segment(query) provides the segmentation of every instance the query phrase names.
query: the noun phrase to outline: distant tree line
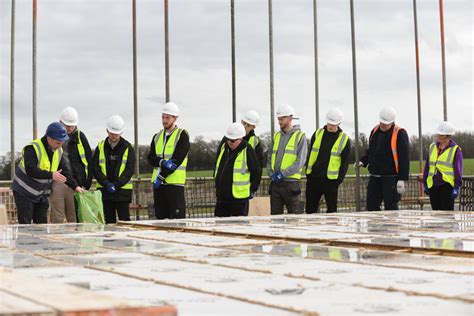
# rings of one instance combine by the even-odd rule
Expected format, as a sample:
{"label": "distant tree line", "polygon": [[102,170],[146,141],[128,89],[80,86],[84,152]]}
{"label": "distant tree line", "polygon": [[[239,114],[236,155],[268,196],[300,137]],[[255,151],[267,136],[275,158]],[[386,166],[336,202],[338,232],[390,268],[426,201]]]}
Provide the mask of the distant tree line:
{"label": "distant tree line", "polygon": [[[208,141],[198,135],[191,144],[188,163],[188,170],[210,170],[214,168],[216,153],[220,140],[212,140]],[[458,132],[453,139],[463,148],[463,154],[465,158],[474,158],[474,132]],[[140,174],[152,173],[152,168],[149,164],[147,158],[149,151],[149,145],[139,145],[139,160]],[[10,179],[10,155],[8,152],[5,156],[0,156],[0,180],[6,180]],[[419,140],[417,136],[410,137],[410,160],[415,161],[419,160]],[[433,142],[435,135],[427,135],[422,136],[423,151],[424,155],[423,160],[425,160],[428,153],[428,146]],[[360,155],[363,156],[368,146],[368,136],[362,132],[359,136]],[[271,141],[270,133],[265,133],[260,136],[260,140],[266,153],[270,147]],[[354,141],[352,137],[352,148],[350,158],[351,162],[355,161]],[[21,153],[16,153],[16,164],[18,164],[21,157]],[[313,135],[307,135],[309,145],[309,138]]]}

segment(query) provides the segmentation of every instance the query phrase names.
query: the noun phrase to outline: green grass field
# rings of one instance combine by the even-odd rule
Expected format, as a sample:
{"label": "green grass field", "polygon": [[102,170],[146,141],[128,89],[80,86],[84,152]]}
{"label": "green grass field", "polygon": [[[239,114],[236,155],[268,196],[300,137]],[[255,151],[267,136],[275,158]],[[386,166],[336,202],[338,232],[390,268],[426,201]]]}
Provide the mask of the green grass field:
{"label": "green grass field", "polygon": [[[474,158],[464,159],[464,165],[463,176],[474,176]],[[212,177],[212,170],[205,170],[203,171],[188,171],[187,174],[188,177]],[[415,174],[419,173],[419,161],[411,161],[410,166],[410,173]],[[348,175],[355,175],[355,170],[353,165],[349,165]],[[366,168],[361,168],[360,171],[361,175],[365,175],[369,173]],[[262,174],[266,175],[266,169],[264,169]],[[146,176],[141,176],[144,177]]]}

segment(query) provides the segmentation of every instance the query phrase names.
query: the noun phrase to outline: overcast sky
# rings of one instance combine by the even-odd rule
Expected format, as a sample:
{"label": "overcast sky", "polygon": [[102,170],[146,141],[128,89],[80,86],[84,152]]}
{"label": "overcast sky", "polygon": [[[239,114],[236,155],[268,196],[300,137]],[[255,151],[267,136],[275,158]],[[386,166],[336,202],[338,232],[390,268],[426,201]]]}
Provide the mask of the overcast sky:
{"label": "overcast sky", "polygon": [[[40,0],[38,9],[37,76],[38,134],[43,134],[47,124],[56,120],[63,106],[75,106],[80,115],[79,126],[88,136],[92,146],[105,136],[105,121],[114,113],[123,116],[126,122],[124,137],[133,143],[132,17],[131,0]],[[220,139],[232,119],[230,29],[230,0],[170,0],[170,67],[171,99],[179,105],[181,112],[178,125],[187,129],[192,137],[203,136],[208,139]],[[409,135],[418,135],[412,0],[355,0],[359,121],[359,131],[367,134],[378,121],[380,107],[391,105],[398,111],[397,124],[407,128]],[[315,129],[314,66],[312,0],[275,0],[273,9],[274,37],[275,106],[287,103],[294,107],[301,118],[302,129],[310,135]],[[255,109],[261,114],[261,123],[257,130],[259,134],[270,131],[270,108],[267,0],[235,0],[237,89],[237,111],[239,116],[248,109]],[[353,136],[354,130],[349,0],[318,0],[321,124],[330,107],[340,107],[345,117],[342,128]],[[137,0],[139,139],[140,144],[149,144],[154,133],[161,129],[161,108],[165,96],[163,1]],[[473,88],[473,0],[451,0],[444,1],[446,48],[448,117],[459,130],[474,131]],[[443,118],[440,37],[438,0],[418,0],[418,17],[420,49],[423,132],[432,132]],[[20,150],[32,137],[32,21],[32,0],[17,0],[16,11],[15,149]],[[10,44],[10,0],[0,0],[0,154],[10,150],[9,78]]]}

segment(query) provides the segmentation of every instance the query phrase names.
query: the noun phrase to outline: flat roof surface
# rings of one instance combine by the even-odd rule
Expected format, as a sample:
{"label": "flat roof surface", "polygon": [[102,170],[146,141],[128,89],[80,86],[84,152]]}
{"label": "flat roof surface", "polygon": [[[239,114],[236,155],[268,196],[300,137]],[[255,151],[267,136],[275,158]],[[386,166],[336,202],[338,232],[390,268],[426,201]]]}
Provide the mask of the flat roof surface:
{"label": "flat roof surface", "polygon": [[[474,212],[396,211],[391,212],[350,213],[195,219],[127,222],[107,226],[90,224],[26,225],[0,226],[0,267],[61,284],[71,284],[96,293],[144,306],[176,306],[179,315],[294,315],[303,314],[326,315],[366,315],[370,314],[403,315],[474,315]],[[0,311],[7,294],[3,294],[0,287]]]}

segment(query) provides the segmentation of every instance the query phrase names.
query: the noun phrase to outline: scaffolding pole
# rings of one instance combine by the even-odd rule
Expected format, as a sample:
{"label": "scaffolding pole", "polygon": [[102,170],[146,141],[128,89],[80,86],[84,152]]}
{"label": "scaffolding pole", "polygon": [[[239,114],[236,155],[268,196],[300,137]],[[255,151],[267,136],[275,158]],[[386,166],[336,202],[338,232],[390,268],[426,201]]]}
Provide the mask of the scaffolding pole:
{"label": "scaffolding pole", "polygon": [[439,0],[440,25],[441,46],[442,64],[442,75],[443,97],[443,115],[444,121],[448,121],[447,108],[447,101],[446,76],[445,55],[445,42],[444,23],[444,19],[443,0]]}
{"label": "scaffolding pole", "polygon": [[136,28],[136,0],[132,0],[132,30],[133,52],[133,90],[134,112],[134,135],[135,157],[135,177],[139,179],[139,157],[140,157],[139,153],[138,132],[138,110],[137,79],[137,61]]}
{"label": "scaffolding pole", "polygon": [[169,23],[168,8],[169,8],[168,4],[168,0],[164,0],[164,28],[165,34],[164,38],[165,44],[164,42],[165,54],[165,98],[166,102],[170,102],[170,95],[169,64]]}
{"label": "scaffolding pole", "polygon": [[[413,0],[413,9],[414,25],[415,47],[416,76],[417,99],[418,121],[418,126],[419,148],[419,174],[421,178],[423,168],[423,140],[422,136],[421,103],[420,78],[419,48],[418,36],[417,13],[417,4],[416,0]],[[423,189],[422,184],[423,183],[419,182],[419,196],[423,196]]]}
{"label": "scaffolding pole", "polygon": [[231,0],[230,6],[231,12],[230,11],[231,19],[231,54],[232,74],[232,122],[236,122],[236,78],[235,55],[235,5],[235,1]]}
{"label": "scaffolding pole", "polygon": [[356,50],[355,31],[354,8],[353,0],[350,0],[351,31],[352,55],[353,88],[354,110],[355,141],[355,145],[356,177],[356,207],[357,211],[361,211],[360,194],[360,172],[358,163],[360,158],[359,151],[359,141],[358,118],[358,108],[357,85],[357,79],[356,56]]}
{"label": "scaffolding pole", "polygon": [[15,175],[15,127],[14,120],[15,116],[14,109],[14,92],[15,70],[15,16],[15,0],[11,0],[11,33],[10,68],[10,136],[11,166],[11,180],[13,180]]}
{"label": "scaffolding pole", "polygon": [[33,139],[36,139],[38,135],[37,134],[37,96],[36,92],[37,84],[36,86],[37,72],[36,62],[37,50],[36,51],[37,46],[37,0],[33,0],[33,5],[32,28],[32,110],[33,132]]}
{"label": "scaffolding pole", "polygon": [[316,129],[319,129],[319,77],[318,54],[318,34],[317,11],[317,0],[313,0],[313,13],[314,35],[314,56],[315,78],[315,111]]}
{"label": "scaffolding pole", "polygon": [[274,105],[274,77],[273,54],[273,21],[272,4],[272,0],[268,0],[268,12],[269,34],[269,58],[270,80],[270,113],[271,129],[270,133],[272,142],[274,137],[275,129],[275,125],[274,118],[275,114]]}

